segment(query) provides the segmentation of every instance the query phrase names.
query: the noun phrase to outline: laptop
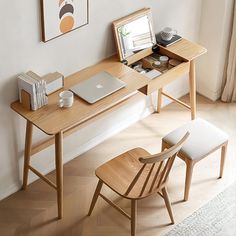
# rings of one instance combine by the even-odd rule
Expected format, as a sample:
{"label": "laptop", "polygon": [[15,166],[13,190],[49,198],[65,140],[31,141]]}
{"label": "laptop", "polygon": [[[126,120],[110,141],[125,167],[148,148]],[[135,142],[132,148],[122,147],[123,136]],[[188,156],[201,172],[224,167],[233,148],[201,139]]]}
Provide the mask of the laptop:
{"label": "laptop", "polygon": [[92,104],[105,97],[113,93],[126,86],[126,83],[120,80],[107,72],[103,71],[91,77],[72,87],[70,89],[73,93],[89,103]]}

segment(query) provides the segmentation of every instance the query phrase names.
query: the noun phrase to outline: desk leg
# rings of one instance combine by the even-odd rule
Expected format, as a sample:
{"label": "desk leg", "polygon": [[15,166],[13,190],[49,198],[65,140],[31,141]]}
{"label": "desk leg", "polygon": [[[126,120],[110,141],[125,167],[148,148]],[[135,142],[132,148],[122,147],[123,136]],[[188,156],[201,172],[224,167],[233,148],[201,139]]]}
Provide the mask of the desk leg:
{"label": "desk leg", "polygon": [[161,112],[162,100],[162,90],[164,89],[160,88],[158,91],[157,107],[157,113],[160,113]]}
{"label": "desk leg", "polygon": [[56,169],[56,173],[57,191],[57,195],[58,213],[58,218],[61,219],[62,219],[63,215],[63,164],[62,160],[63,152],[63,133],[61,132],[55,135],[55,155]]}
{"label": "desk leg", "polygon": [[193,121],[196,117],[196,87],[195,70],[195,63],[193,59],[191,62],[190,60],[190,64],[189,79],[190,96],[191,118]]}
{"label": "desk leg", "polygon": [[28,177],[29,167],[30,158],[31,154],[32,138],[33,128],[33,124],[29,121],[27,121],[26,128],[25,144],[24,159],[24,164],[23,181],[23,187],[21,187],[25,190],[27,186]]}

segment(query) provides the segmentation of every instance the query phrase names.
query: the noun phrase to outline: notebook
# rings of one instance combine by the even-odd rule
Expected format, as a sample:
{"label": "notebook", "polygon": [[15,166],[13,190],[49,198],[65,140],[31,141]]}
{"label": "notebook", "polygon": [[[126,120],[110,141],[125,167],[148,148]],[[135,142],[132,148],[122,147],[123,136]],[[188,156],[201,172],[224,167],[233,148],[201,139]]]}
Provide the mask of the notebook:
{"label": "notebook", "polygon": [[156,33],[156,38],[157,44],[159,44],[165,47],[167,47],[181,40],[182,38],[182,37],[178,35],[174,35],[171,40],[167,41],[163,40],[160,35],[160,33],[158,33],[157,35]]}
{"label": "notebook", "polygon": [[113,93],[126,86],[126,83],[120,80],[107,72],[103,71],[91,77],[72,87],[70,89],[73,93],[81,98],[91,104],[96,102],[101,99]]}

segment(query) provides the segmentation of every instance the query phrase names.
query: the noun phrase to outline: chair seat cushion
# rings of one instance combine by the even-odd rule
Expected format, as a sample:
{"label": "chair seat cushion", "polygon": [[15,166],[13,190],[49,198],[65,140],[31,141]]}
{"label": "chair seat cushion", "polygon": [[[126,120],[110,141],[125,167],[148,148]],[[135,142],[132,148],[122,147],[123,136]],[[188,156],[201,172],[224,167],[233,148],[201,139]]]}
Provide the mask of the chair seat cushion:
{"label": "chair seat cushion", "polygon": [[197,160],[203,158],[212,152],[217,149],[228,140],[228,135],[213,125],[206,121],[202,119],[198,118],[189,122],[173,131],[164,137],[163,141],[172,146],[182,138],[187,131],[191,132],[189,137],[179,152],[184,154],[184,156],[192,160]]}

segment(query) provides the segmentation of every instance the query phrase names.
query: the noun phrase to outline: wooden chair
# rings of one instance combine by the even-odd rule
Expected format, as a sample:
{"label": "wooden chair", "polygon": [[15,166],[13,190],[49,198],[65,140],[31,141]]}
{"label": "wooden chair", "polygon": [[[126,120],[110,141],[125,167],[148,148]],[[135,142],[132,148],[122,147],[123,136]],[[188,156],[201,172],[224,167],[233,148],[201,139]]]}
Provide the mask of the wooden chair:
{"label": "wooden chair", "polygon": [[[135,236],[136,232],[137,210],[137,200],[145,198],[153,194],[158,193],[162,198],[163,196],[172,224],[174,220],[170,203],[166,187],[169,174],[176,156],[178,152],[189,135],[188,131],[177,144],[166,150],[158,154],[152,155],[142,148],[136,148],[128,151],[107,162],[96,169],[96,175],[99,179],[91,204],[88,215],[91,215],[99,195],[107,202],[125,216],[131,220],[131,236]],[[123,197],[131,200],[131,215],[128,214],[118,206],[107,198],[100,192],[104,182],[105,184],[118,194]]]}
{"label": "wooden chair", "polygon": [[198,118],[197,119],[190,121],[169,133],[162,139],[162,150],[164,150],[171,147],[184,134],[188,131],[190,132],[190,136],[181,149],[178,153],[178,157],[182,159],[186,164],[185,190],[184,191],[184,200],[186,201],[188,200],[193,171],[194,165],[203,159],[213,152],[221,148],[221,153],[220,178],[223,176],[223,172],[225,160],[228,141],[229,138],[227,134],[221,130],[205,120]]}

